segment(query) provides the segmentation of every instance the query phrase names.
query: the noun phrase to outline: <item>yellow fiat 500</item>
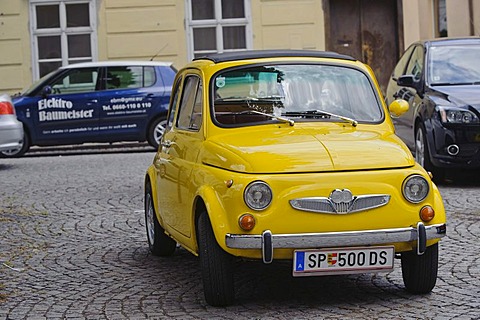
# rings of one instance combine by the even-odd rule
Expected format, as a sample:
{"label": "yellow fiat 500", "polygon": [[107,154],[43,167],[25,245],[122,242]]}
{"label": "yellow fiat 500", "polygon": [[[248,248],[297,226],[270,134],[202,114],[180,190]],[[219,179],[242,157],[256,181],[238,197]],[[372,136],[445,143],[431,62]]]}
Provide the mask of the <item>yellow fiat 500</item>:
{"label": "yellow fiat 500", "polygon": [[413,293],[428,293],[435,287],[438,265],[438,242],[446,233],[446,216],[441,196],[428,173],[416,163],[410,151],[395,134],[390,114],[397,116],[408,110],[408,103],[397,99],[387,108],[371,69],[353,58],[331,52],[283,50],[215,54],[196,59],[179,71],[174,82],[167,125],[158,150],[145,178],[145,212],[147,236],[150,250],[155,255],[166,256],[174,254],[177,243],[200,258],[205,298],[208,304],[219,306],[233,304],[235,295],[232,265],[237,258],[262,260],[266,264],[278,259],[291,261],[293,276],[313,276],[391,271],[394,267],[394,258],[400,258],[405,289]]}

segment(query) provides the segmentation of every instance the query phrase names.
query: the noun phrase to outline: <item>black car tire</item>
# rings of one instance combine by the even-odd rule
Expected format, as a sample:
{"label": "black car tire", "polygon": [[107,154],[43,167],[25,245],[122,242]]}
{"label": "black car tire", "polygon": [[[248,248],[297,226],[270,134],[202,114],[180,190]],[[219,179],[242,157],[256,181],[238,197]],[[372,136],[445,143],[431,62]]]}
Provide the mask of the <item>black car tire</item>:
{"label": "black car tire", "polygon": [[405,287],[408,292],[416,294],[423,294],[431,292],[436,283],[438,268],[438,243],[428,247],[423,255],[417,255],[417,253],[413,251],[401,253],[401,257],[402,275]]}
{"label": "black car tire", "polygon": [[24,131],[24,137],[22,146],[19,148],[0,152],[0,158],[17,158],[22,156],[29,150],[30,146],[30,142],[28,134]]}
{"label": "black car tire", "polygon": [[426,136],[426,130],[424,125],[420,124],[417,129],[415,133],[415,160],[427,171],[432,172],[434,180],[438,182],[443,180],[445,176],[445,172],[443,168],[439,168],[434,166],[431,161],[430,157],[429,148]]}
{"label": "black car tire", "polygon": [[208,215],[205,211],[200,214],[198,221],[198,228],[197,237],[198,241],[200,262],[203,282],[204,294],[207,303],[213,306],[226,306],[233,303],[235,296],[234,287],[233,266],[232,257],[219,246],[215,238]]}
{"label": "black car tire", "polygon": [[146,186],[145,197],[145,223],[146,227],[147,237],[149,248],[153,255],[158,256],[171,256],[174,252],[176,248],[176,243],[173,239],[166,235],[164,229],[160,225],[156,217],[152,194],[151,187],[148,182]]}
{"label": "black car tire", "polygon": [[149,128],[148,133],[147,140],[150,145],[156,149],[158,149],[159,144],[162,137],[165,131],[167,120],[165,116],[161,116],[154,120]]}

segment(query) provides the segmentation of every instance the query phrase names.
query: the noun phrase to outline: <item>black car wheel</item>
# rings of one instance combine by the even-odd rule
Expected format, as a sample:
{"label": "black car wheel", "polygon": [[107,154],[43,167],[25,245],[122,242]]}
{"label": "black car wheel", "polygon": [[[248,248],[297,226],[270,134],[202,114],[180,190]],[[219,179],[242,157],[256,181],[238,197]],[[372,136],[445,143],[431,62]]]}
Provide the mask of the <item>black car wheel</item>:
{"label": "black car wheel", "polygon": [[433,165],[430,159],[429,149],[426,137],[426,129],[422,123],[417,129],[415,136],[415,159],[425,170],[429,171],[433,174],[434,180],[439,181],[443,180],[445,175],[444,169],[436,167]]}
{"label": "black car wheel", "polygon": [[436,283],[438,268],[438,243],[426,248],[424,255],[417,255],[417,253],[413,251],[409,252],[405,252],[401,254],[401,263],[403,280],[407,291],[416,294],[423,294],[431,292]]}
{"label": "black car wheel", "polygon": [[197,235],[202,276],[205,299],[207,303],[213,306],[224,306],[232,304],[234,300],[234,285],[232,257],[219,246],[215,238],[207,212],[202,212],[199,217],[198,222],[198,230]]}
{"label": "black car wheel", "polygon": [[145,196],[145,220],[147,236],[149,248],[153,255],[160,256],[169,256],[173,254],[176,248],[176,242],[171,238],[165,234],[164,229],[160,225],[157,219],[155,212],[152,195],[150,184],[148,183],[146,187]]}
{"label": "black car wheel", "polygon": [[162,137],[165,131],[167,121],[166,117],[158,117],[152,124],[149,129],[148,135],[147,140],[148,138],[148,143],[156,149],[158,149],[159,144]]}
{"label": "black car wheel", "polygon": [[30,147],[30,143],[29,138],[27,133],[25,131],[24,136],[23,143],[20,148],[8,150],[0,152],[0,157],[3,158],[17,158],[22,156],[28,151]]}

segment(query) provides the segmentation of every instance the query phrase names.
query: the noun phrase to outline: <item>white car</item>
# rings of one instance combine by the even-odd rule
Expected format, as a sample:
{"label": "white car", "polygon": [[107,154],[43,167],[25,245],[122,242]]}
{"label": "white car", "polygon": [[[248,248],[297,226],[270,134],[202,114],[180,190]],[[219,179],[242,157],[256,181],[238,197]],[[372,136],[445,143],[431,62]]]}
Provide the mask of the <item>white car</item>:
{"label": "white car", "polygon": [[7,153],[11,150],[17,150],[22,147],[24,135],[23,132],[23,127],[22,123],[18,121],[16,115],[14,106],[13,106],[11,98],[7,94],[2,94],[0,97],[0,149],[3,153]]}

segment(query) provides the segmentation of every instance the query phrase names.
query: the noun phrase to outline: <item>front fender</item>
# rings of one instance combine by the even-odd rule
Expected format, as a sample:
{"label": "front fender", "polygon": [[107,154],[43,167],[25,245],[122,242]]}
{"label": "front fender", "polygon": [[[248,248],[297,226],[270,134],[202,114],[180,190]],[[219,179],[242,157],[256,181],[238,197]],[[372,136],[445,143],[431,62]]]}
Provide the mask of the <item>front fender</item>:
{"label": "front fender", "polygon": [[[227,216],[227,211],[222,202],[219,194],[215,190],[212,186],[205,185],[199,188],[197,195],[196,204],[198,209],[200,200],[205,205],[206,213],[208,214],[217,243],[225,250],[227,249],[225,242],[225,235],[229,228]],[[197,225],[198,217],[200,213],[196,209],[196,214],[194,218],[193,224],[195,226],[194,230],[195,240],[195,250],[198,254],[197,233]]]}

